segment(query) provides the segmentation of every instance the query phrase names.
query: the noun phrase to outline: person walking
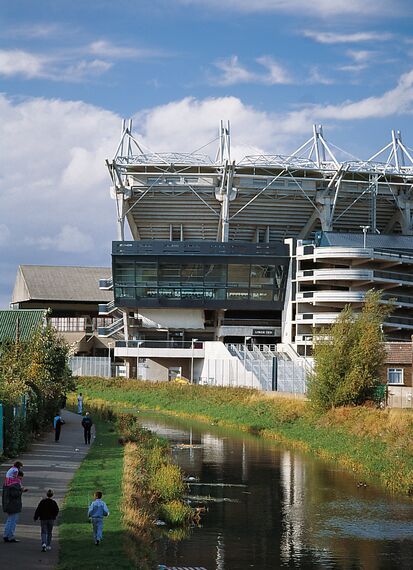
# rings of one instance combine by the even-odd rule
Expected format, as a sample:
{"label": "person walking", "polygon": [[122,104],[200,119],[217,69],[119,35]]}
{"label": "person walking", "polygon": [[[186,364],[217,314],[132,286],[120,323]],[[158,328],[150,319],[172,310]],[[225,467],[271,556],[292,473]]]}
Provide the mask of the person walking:
{"label": "person walking", "polygon": [[84,440],[85,444],[90,444],[91,436],[91,430],[93,423],[92,419],[87,411],[85,415],[82,419],[81,425],[82,425],[84,432]]}
{"label": "person walking", "polygon": [[40,519],[41,525],[41,549],[43,552],[51,550],[52,533],[54,524],[59,512],[59,508],[55,500],[52,498],[54,494],[53,490],[49,489],[46,494],[46,498],[42,499],[39,503],[34,514],[34,521]]}
{"label": "person walking", "polygon": [[95,499],[90,505],[88,511],[88,517],[91,518],[92,523],[93,527],[93,535],[96,547],[101,541],[103,537],[103,518],[109,515],[109,511],[107,505],[102,499],[102,491],[96,491],[95,495]]}
{"label": "person walking", "polygon": [[82,414],[83,410],[83,398],[82,393],[79,393],[77,399],[78,408],[77,411],[78,414]]}
{"label": "person walking", "polygon": [[3,484],[2,495],[2,506],[3,510],[7,515],[3,535],[3,539],[5,543],[16,543],[20,541],[15,538],[15,532],[21,510],[22,510],[22,493],[28,490],[22,486],[23,471],[19,470],[17,476],[18,477],[10,477],[8,483]]}
{"label": "person walking", "polygon": [[21,470],[23,466],[23,463],[19,461],[16,461],[10,469],[6,472],[4,484],[6,485],[10,485],[19,481],[18,478],[18,474]]}
{"label": "person walking", "polygon": [[61,426],[65,423],[61,416],[60,415],[58,411],[55,416],[53,421],[53,425],[55,432],[55,442],[59,442],[61,430]]}

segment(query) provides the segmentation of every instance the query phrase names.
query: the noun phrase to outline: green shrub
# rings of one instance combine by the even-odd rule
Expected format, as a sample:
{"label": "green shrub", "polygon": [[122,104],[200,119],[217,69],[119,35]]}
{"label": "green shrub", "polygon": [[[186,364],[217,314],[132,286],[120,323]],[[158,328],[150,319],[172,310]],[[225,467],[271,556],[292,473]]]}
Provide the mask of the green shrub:
{"label": "green shrub", "polygon": [[179,500],[171,500],[173,501],[168,501],[161,505],[160,510],[160,518],[164,520],[168,523],[174,526],[180,526],[184,525],[192,520],[193,514],[193,510],[191,507]]}
{"label": "green shrub", "polygon": [[168,501],[179,498],[183,493],[185,489],[185,484],[183,481],[183,475],[181,470],[177,465],[171,464],[166,464],[160,466],[157,470],[149,474],[149,489],[162,501]]}

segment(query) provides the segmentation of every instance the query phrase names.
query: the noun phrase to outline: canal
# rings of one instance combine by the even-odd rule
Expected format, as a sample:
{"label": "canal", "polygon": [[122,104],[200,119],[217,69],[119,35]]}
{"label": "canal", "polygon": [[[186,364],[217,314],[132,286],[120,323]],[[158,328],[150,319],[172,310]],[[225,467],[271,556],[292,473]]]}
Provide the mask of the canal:
{"label": "canal", "polygon": [[409,570],[413,569],[413,502],[408,498],[391,496],[339,468],[298,452],[287,449],[249,434],[158,415],[142,414],[142,425],[169,440],[172,445],[174,458],[189,478],[189,497],[193,505],[206,505],[207,511],[202,513],[201,524],[180,540],[164,540],[158,545],[159,562],[169,566],[203,567],[209,570],[227,570],[295,568]]}

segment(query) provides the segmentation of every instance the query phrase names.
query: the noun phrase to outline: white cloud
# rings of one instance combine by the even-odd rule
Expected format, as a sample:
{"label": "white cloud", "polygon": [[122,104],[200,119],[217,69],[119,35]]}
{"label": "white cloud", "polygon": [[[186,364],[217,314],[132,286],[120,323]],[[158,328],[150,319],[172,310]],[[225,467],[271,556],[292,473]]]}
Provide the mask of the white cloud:
{"label": "white cloud", "polygon": [[223,73],[219,76],[210,78],[212,82],[219,85],[232,85],[242,83],[258,83],[270,85],[292,83],[292,79],[287,71],[270,56],[262,56],[256,59],[256,62],[266,70],[263,72],[257,72],[248,69],[240,63],[238,57],[234,55],[228,58],[222,59],[216,62],[215,66]]}
{"label": "white cloud", "polygon": [[[18,265],[24,263],[59,265],[81,264],[102,265],[110,264],[110,241],[116,238],[116,221],[115,206],[109,195],[110,179],[105,166],[105,159],[112,156],[118,142],[120,118],[111,112],[79,102],[66,102],[57,100],[33,99],[17,103],[0,95],[0,119],[2,126],[2,167],[0,175],[2,212],[8,212],[7,222],[3,221],[0,230],[0,242],[8,246],[2,248],[0,275],[8,275],[11,281],[14,277]],[[0,306],[5,306],[10,299],[13,282],[9,281],[0,292]]]}
{"label": "white cloud", "polygon": [[354,102],[350,101],[335,105],[317,105],[306,107],[299,111],[294,111],[289,114],[286,120],[286,124],[290,123],[291,128],[307,123],[327,120],[348,121],[395,116],[413,112],[413,69],[400,77],[396,87],[385,92],[381,95],[368,97]]}
{"label": "white cloud", "polygon": [[310,38],[319,43],[326,44],[346,44],[351,43],[374,42],[386,41],[391,39],[394,37],[392,33],[372,32],[339,33],[331,32],[324,32],[307,30],[303,32],[303,36]]}
{"label": "white cloud", "polygon": [[157,57],[168,57],[164,52],[149,49],[118,46],[110,42],[101,40],[85,46],[53,51],[53,54],[47,53],[37,53],[14,49],[0,49],[0,74],[6,77],[19,76],[29,79],[45,79],[53,81],[75,82],[84,81],[104,74],[112,67],[115,60],[136,59],[142,60]]}
{"label": "white cloud", "polygon": [[53,23],[40,23],[36,24],[25,24],[7,27],[7,30],[3,30],[0,35],[14,38],[37,39],[41,39],[65,35],[68,33],[68,28],[59,24]]}
{"label": "white cloud", "polygon": [[377,52],[369,50],[347,50],[346,54],[357,63],[362,64],[362,63],[366,63],[372,60],[377,54]]}
{"label": "white cloud", "polygon": [[17,76],[21,75],[30,78],[42,77],[45,72],[47,64],[47,58],[21,50],[0,50],[0,74],[8,77],[17,75]]}
{"label": "white cloud", "polygon": [[87,50],[90,54],[113,59],[146,59],[160,56],[165,57],[166,54],[160,50],[123,46],[117,45],[105,40],[100,40],[91,43],[87,48]]}
{"label": "white cloud", "polygon": [[57,235],[53,236],[45,236],[26,238],[25,243],[26,245],[38,247],[42,250],[47,251],[70,253],[78,255],[92,251],[94,244],[92,236],[82,232],[78,227],[71,225],[64,225]]}
{"label": "white cloud", "polygon": [[323,18],[327,18],[343,16],[367,16],[371,18],[375,16],[388,15],[394,15],[400,12],[402,3],[398,0],[393,0],[391,3],[386,0],[314,0],[310,2],[307,0],[226,0],[226,3],[221,0],[180,0],[181,4],[202,6],[206,8],[212,8],[220,10],[229,10],[243,13],[270,12],[279,12],[292,13],[296,15],[302,13],[313,15]]}
{"label": "white cloud", "polygon": [[82,81],[91,77],[100,75],[108,70],[112,65],[111,63],[97,59],[91,60],[78,60],[63,54],[51,56],[26,52],[21,50],[0,50],[0,74],[7,77],[16,76],[22,76],[27,79],[45,79],[55,81],[64,81],[73,82]]}

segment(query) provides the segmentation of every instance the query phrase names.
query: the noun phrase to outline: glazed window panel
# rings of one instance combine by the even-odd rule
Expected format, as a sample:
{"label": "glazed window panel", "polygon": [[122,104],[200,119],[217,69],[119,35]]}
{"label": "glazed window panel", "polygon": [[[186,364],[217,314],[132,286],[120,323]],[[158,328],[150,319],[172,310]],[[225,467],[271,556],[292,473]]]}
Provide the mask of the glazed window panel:
{"label": "glazed window panel", "polygon": [[182,285],[195,284],[202,285],[204,278],[204,264],[186,264],[181,266],[181,279]]}
{"label": "glazed window panel", "polygon": [[118,285],[135,285],[135,265],[132,261],[128,263],[118,263],[115,267],[115,283]]}
{"label": "glazed window panel", "polygon": [[275,265],[257,265],[253,264],[251,267],[251,279],[250,284],[252,288],[256,289],[264,287],[273,287],[274,282],[275,278]]}
{"label": "glazed window panel", "polygon": [[159,284],[161,285],[165,284],[172,285],[179,285],[181,280],[180,266],[175,264],[160,264],[159,269]]}
{"label": "glazed window panel", "polygon": [[404,372],[403,368],[388,368],[387,371],[388,383],[391,384],[403,384],[404,382],[403,374]]}
{"label": "glazed window panel", "polygon": [[249,287],[250,271],[250,265],[236,264],[228,264],[228,286],[232,288],[242,288]]}
{"label": "glazed window panel", "polygon": [[227,275],[226,266],[223,264],[207,264],[204,268],[204,273],[205,273],[204,277],[205,283],[219,285],[226,285]]}
{"label": "glazed window panel", "polygon": [[140,284],[145,285],[152,285],[157,283],[157,263],[136,263],[136,283],[139,287]]}

